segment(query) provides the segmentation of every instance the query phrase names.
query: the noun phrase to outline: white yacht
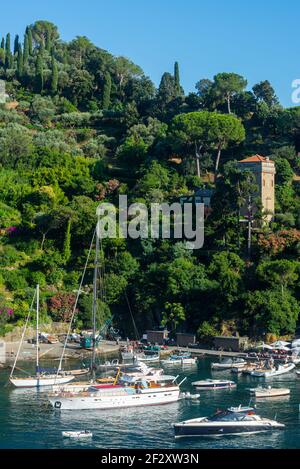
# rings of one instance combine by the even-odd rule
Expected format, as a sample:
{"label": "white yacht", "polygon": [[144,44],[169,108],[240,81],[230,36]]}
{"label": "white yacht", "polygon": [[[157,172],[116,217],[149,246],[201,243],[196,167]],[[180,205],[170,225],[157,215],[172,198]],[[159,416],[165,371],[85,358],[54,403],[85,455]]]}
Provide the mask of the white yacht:
{"label": "white yacht", "polygon": [[147,380],[140,380],[135,382],[134,386],[126,386],[121,384],[117,385],[92,385],[86,391],[74,393],[70,392],[52,392],[48,394],[48,400],[55,409],[66,410],[102,410],[115,408],[134,407],[141,406],[166,404],[178,401],[180,397],[180,385],[173,383],[160,384]]}

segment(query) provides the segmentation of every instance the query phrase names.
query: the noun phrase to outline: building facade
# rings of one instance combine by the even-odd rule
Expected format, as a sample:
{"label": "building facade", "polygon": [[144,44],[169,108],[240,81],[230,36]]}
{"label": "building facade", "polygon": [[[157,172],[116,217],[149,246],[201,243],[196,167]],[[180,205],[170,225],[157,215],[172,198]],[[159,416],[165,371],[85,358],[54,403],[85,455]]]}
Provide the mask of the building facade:
{"label": "building facade", "polygon": [[[253,194],[253,198],[258,198],[261,202],[265,218],[269,223],[272,219],[275,211],[275,173],[276,175],[275,163],[267,157],[265,157],[258,155],[254,155],[238,162],[238,166],[243,170],[250,170],[255,176],[255,180],[258,187],[258,193]],[[243,207],[241,214],[246,216],[248,211],[248,207]],[[255,213],[256,208],[254,204],[253,209],[253,213]]]}

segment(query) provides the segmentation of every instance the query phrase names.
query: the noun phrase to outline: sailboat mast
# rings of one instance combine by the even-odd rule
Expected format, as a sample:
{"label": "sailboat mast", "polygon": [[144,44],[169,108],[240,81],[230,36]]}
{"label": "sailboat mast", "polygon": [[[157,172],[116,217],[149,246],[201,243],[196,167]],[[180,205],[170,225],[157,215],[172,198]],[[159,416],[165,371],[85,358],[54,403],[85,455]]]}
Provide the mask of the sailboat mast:
{"label": "sailboat mast", "polygon": [[99,258],[99,237],[96,228],[96,242],[95,263],[94,267],[93,290],[93,299],[92,312],[93,332],[93,336],[92,361],[91,365],[92,379],[95,380],[95,370],[96,348],[96,330],[97,308],[97,282],[98,278]]}
{"label": "sailboat mast", "polygon": [[39,374],[39,284],[37,284],[36,291],[36,373]]}

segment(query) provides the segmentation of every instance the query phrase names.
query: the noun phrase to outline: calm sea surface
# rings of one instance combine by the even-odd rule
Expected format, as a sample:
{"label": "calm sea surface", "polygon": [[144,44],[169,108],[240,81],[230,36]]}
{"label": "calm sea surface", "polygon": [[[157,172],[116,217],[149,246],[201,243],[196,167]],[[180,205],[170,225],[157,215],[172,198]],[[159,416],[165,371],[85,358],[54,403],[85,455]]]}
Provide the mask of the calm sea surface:
{"label": "calm sea surface", "polygon": [[[275,387],[289,387],[292,395],[288,398],[261,400],[257,401],[257,414],[271,418],[277,416],[277,420],[287,425],[285,430],[271,433],[265,433],[243,436],[216,438],[209,437],[189,440],[174,440],[172,423],[191,418],[208,415],[219,408],[242,404],[249,405],[249,387],[256,387],[260,381],[251,377],[237,376],[229,371],[210,371],[210,358],[199,361],[199,366],[166,368],[166,374],[179,374],[181,378],[188,376],[182,387],[182,391],[192,391],[190,383],[195,380],[212,377],[233,379],[237,382],[237,388],[232,390],[202,391],[200,401],[183,400],[169,405],[140,408],[108,410],[104,411],[54,411],[48,404],[44,393],[30,390],[16,390],[7,385],[8,372],[0,369],[0,448],[150,448],[290,448],[300,448],[300,379],[293,373],[268,380]],[[89,441],[72,441],[62,438],[61,431],[88,429],[93,432],[93,439]]]}

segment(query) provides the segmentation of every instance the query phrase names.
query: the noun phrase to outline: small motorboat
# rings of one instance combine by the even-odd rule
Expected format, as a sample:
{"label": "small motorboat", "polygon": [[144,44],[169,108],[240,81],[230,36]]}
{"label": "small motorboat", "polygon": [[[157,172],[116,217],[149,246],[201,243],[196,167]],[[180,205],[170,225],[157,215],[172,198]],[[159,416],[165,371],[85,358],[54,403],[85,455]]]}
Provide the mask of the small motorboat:
{"label": "small motorboat", "polygon": [[265,398],[274,397],[289,396],[291,391],[287,388],[273,388],[270,386],[266,387],[262,387],[252,388],[250,390],[250,394],[254,396],[256,397],[254,398]]}
{"label": "small motorboat", "polygon": [[158,354],[148,354],[150,355],[144,354],[138,354],[140,355],[136,355],[135,357],[138,362],[155,362],[159,361],[159,357],[160,358]]}
{"label": "small motorboat", "polygon": [[93,436],[92,432],[87,430],[83,430],[85,431],[64,431],[62,432],[62,436],[66,438],[92,438]]}
{"label": "small motorboat", "polygon": [[214,370],[222,370],[231,369],[237,367],[239,367],[246,364],[246,361],[242,358],[227,358],[219,362],[215,362],[211,363],[211,369]]}
{"label": "small motorboat", "polygon": [[189,393],[191,392],[182,392],[180,395],[181,398],[184,399],[196,400],[200,398],[200,394],[199,393],[193,394]]}
{"label": "small motorboat", "polygon": [[242,366],[238,366],[231,368],[230,372],[234,374],[241,374],[245,368],[245,365],[240,365]]}
{"label": "small motorboat", "polygon": [[192,385],[197,389],[204,389],[202,390],[209,389],[207,390],[216,389],[225,389],[232,388],[236,387],[236,383],[232,381],[228,380],[223,380],[205,379],[207,380],[203,380],[192,382]]}
{"label": "small motorboat", "polygon": [[105,363],[99,364],[97,367],[97,368],[99,371],[108,370],[112,370],[116,369],[119,365],[119,361],[118,359],[114,359],[110,361],[105,361]]}
{"label": "small motorboat", "polygon": [[277,367],[273,367],[269,369],[258,369],[251,372],[251,376],[257,377],[268,378],[280,375],[287,373],[291,371],[295,368],[295,364],[293,363],[285,363],[287,364],[280,365],[280,363]]}
{"label": "small motorboat", "polygon": [[238,407],[234,407],[234,406],[227,408],[228,412],[238,413],[242,413],[255,412],[255,408],[253,407],[247,406],[243,406],[239,405]]}
{"label": "small motorboat", "polygon": [[197,358],[192,358],[191,354],[189,353],[183,353],[185,354],[177,355],[171,355],[168,359],[162,360],[161,359],[161,363],[164,365],[172,365],[170,366],[177,365],[195,365],[197,362]]}
{"label": "small motorboat", "polygon": [[265,418],[255,414],[253,411],[247,412],[232,412],[227,410],[225,411],[217,411],[212,417],[204,417],[192,419],[173,424],[176,438],[210,436],[238,435],[243,434],[248,434],[274,430],[282,429],[286,426],[274,420]]}
{"label": "small motorboat", "polygon": [[71,375],[76,376],[80,376],[88,374],[90,370],[88,369],[90,368],[83,368],[83,369],[65,370],[64,373],[67,376]]}

